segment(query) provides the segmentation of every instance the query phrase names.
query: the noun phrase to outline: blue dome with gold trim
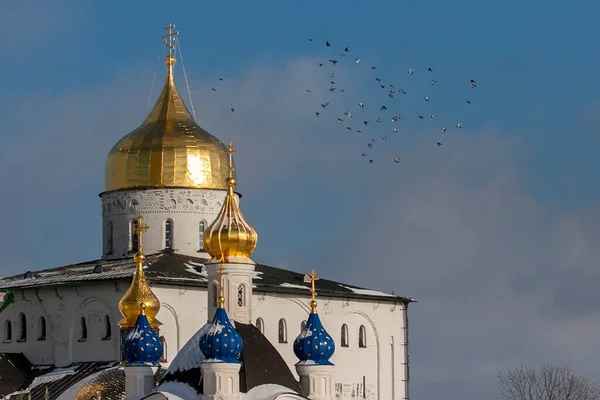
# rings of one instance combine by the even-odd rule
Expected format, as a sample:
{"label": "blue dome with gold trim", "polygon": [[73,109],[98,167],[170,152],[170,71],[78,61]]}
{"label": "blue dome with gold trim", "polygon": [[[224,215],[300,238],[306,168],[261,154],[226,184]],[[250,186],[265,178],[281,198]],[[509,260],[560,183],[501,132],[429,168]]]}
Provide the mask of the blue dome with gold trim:
{"label": "blue dome with gold trim", "polygon": [[200,339],[200,349],[207,359],[212,360],[218,360],[229,363],[241,363],[239,358],[243,348],[243,340],[239,334],[232,325],[224,309],[220,306],[216,311],[210,327],[207,332],[202,335]]}
{"label": "blue dome with gold trim", "polygon": [[156,330],[152,329],[147,318],[143,311],[138,317],[135,325],[132,330],[128,333],[123,343],[123,354],[129,365],[147,365],[158,366],[158,362],[163,354],[163,345]]}
{"label": "blue dome with gold trim", "polygon": [[335,352],[335,344],[333,339],[325,330],[316,311],[310,314],[304,328],[295,340],[293,345],[294,353],[300,361],[296,364],[334,365],[329,360]]}

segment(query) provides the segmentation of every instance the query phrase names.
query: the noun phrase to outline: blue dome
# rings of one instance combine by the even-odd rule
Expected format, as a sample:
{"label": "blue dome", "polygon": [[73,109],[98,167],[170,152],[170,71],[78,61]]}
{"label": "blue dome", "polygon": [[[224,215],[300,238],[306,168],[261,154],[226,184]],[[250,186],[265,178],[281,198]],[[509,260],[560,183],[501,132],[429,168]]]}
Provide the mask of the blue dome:
{"label": "blue dome", "polygon": [[334,365],[329,360],[334,353],[335,349],[335,344],[333,339],[325,330],[317,313],[313,312],[309,316],[304,328],[294,342],[293,348],[295,354],[300,361],[298,364]]}
{"label": "blue dome", "polygon": [[138,316],[135,326],[129,331],[123,343],[123,354],[129,365],[148,365],[157,366],[160,359],[163,353],[163,345],[157,332],[150,325],[146,315],[142,314]]}
{"label": "blue dome", "polygon": [[207,359],[219,360],[230,363],[241,363],[239,357],[243,348],[243,341],[240,335],[233,327],[224,309],[218,307],[208,330],[200,339],[200,349]]}

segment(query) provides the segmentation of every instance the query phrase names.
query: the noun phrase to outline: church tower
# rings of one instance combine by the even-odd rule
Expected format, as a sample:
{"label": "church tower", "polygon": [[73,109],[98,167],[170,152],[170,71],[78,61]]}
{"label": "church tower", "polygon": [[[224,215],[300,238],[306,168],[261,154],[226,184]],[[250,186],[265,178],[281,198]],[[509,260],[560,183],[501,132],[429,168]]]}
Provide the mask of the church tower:
{"label": "church tower", "polygon": [[156,384],[155,376],[159,366],[159,361],[163,353],[163,346],[158,333],[158,328],[160,324],[155,317],[158,313],[160,306],[158,299],[149,286],[144,275],[143,262],[145,258],[142,250],[143,234],[149,227],[143,224],[143,217],[138,215],[139,224],[136,228],[136,232],[139,236],[139,247],[134,259],[137,265],[136,271],[129,289],[119,302],[119,308],[124,318],[120,323],[122,335],[122,357],[126,362],[124,366],[126,393],[126,400],[136,400],[150,393],[154,388]]}
{"label": "church tower", "polygon": [[304,394],[311,400],[333,400],[331,374],[333,371],[334,365],[329,361],[335,351],[335,342],[323,326],[317,312],[317,307],[315,283],[319,279],[312,270],[310,275],[305,275],[304,281],[311,284],[311,290],[312,298],[310,302],[311,311],[308,320],[293,344],[294,353],[298,357],[299,361],[296,365],[296,370],[300,378],[300,385]]}
{"label": "church tower", "polygon": [[117,142],[109,153],[106,162],[104,192],[100,194],[102,201],[103,229],[103,259],[117,259],[136,254],[140,241],[136,232],[137,216],[141,211],[146,217],[146,222],[154,227],[145,238],[146,254],[154,254],[163,251],[170,251],[195,257],[208,258],[204,245],[203,236],[209,224],[214,220],[223,204],[228,188],[225,180],[230,175],[228,150],[224,144],[199,126],[184,103],[176,87],[174,78],[175,54],[179,32],[174,31],[175,26],[171,23],[166,27],[167,33],[162,37],[166,44],[167,54],[164,59],[167,69],[166,80],[156,103],[146,118],[140,126]]}
{"label": "church tower", "polygon": [[233,155],[235,151],[230,141],[228,145],[229,165],[229,175],[226,180],[227,192],[224,202],[217,217],[207,229],[204,238],[204,247],[212,259],[206,264],[208,275],[209,294],[208,309],[208,320],[212,318],[218,306],[219,268],[224,268],[224,287],[223,294],[228,315],[236,321],[247,324],[251,322],[252,279],[255,267],[255,263],[249,258],[255,249],[258,241],[258,236],[255,230],[245,219],[240,210],[235,192],[236,179],[234,177]]}

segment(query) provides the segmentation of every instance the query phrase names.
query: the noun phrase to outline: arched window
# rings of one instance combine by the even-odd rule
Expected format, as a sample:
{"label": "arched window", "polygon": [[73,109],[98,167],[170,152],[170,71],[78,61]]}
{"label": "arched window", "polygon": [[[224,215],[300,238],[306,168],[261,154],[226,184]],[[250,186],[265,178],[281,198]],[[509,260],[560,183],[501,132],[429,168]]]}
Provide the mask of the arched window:
{"label": "arched window", "polygon": [[18,341],[26,341],[27,339],[27,324],[26,317],[24,313],[19,314],[19,325],[20,333]]}
{"label": "arched window", "polygon": [[85,317],[81,316],[83,317],[80,317],[80,337],[79,341],[83,341],[87,340],[88,334],[87,330],[87,326]]}
{"label": "arched window", "polygon": [[163,348],[162,356],[161,357],[160,362],[168,362],[167,353],[167,342],[164,336],[161,336],[160,338]]}
{"label": "arched window", "polygon": [[165,221],[165,248],[168,249],[173,249],[173,222],[170,218]]}
{"label": "arched window", "polygon": [[137,252],[138,250],[138,240],[137,227],[138,223],[137,219],[133,219],[131,220],[130,221],[130,231],[129,229],[130,237],[130,250],[133,251]]}
{"label": "arched window", "polygon": [[257,318],[256,323],[256,327],[263,335],[264,333],[264,322],[262,318]]}
{"label": "arched window", "polygon": [[301,331],[303,331],[306,325],[307,321],[305,321],[305,320],[301,322]]}
{"label": "arched window", "polygon": [[238,287],[237,294],[237,303],[238,307],[245,307],[245,286],[242,284],[241,283]]}
{"label": "arched window", "polygon": [[206,223],[203,221],[202,220],[199,224],[199,250],[204,250],[204,245],[203,240],[204,234],[206,227]]}
{"label": "arched window", "polygon": [[284,319],[280,319],[278,325],[278,339],[279,343],[287,343],[287,327],[286,322]]}
{"label": "arched window", "polygon": [[109,221],[107,225],[106,254],[111,254],[113,251],[113,223]]}
{"label": "arched window", "polygon": [[366,334],[366,329],[364,325],[361,325],[359,329],[359,347],[361,348],[365,348],[367,347]]}
{"label": "arched window", "polygon": [[109,315],[105,315],[104,321],[105,327],[105,331],[104,335],[103,340],[106,340],[111,339],[112,333],[112,328],[110,319]]}
{"label": "arched window", "polygon": [[41,316],[39,319],[38,334],[38,340],[42,341],[45,340],[46,340],[46,321],[45,317]]}
{"label": "arched window", "polygon": [[218,284],[214,283],[212,287],[213,307],[217,307],[218,291]]}
{"label": "arched window", "polygon": [[4,327],[4,342],[8,342],[12,341],[12,324],[10,320],[8,318],[5,322]]}
{"label": "arched window", "polygon": [[346,324],[343,324],[341,330],[341,346],[344,347],[348,347],[349,345],[349,335],[348,328]]}

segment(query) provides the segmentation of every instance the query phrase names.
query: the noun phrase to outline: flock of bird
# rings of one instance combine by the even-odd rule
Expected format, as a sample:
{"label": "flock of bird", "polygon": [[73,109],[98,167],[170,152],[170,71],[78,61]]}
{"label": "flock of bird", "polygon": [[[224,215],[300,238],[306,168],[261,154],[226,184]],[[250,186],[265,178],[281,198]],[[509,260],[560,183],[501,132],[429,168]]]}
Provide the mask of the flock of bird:
{"label": "flock of bird", "polygon": [[[345,46],[340,53],[335,52],[330,42],[326,41],[324,46],[333,53],[325,60],[318,62],[318,68],[323,70],[326,75],[328,93],[327,98],[318,99],[314,106],[318,108],[313,114],[319,119],[335,118],[342,129],[348,132],[354,132],[366,139],[365,149],[359,154],[372,165],[376,158],[372,151],[377,141],[388,142],[388,135],[395,135],[401,132],[401,121],[412,118],[398,113],[399,103],[395,98],[400,97],[412,98],[407,91],[398,85],[383,81],[377,74],[377,66],[366,66],[374,75],[373,83],[383,98],[374,103],[361,98],[349,99],[343,86],[339,84],[336,72],[343,74],[344,70],[340,70],[338,64],[346,63],[364,65],[360,58],[351,56],[351,49]],[[408,78],[412,79],[423,72],[427,77],[429,93],[424,93],[418,101],[429,103],[430,97],[435,95],[434,89],[436,82],[434,68],[430,67],[425,71],[416,71],[411,68],[406,71]],[[439,135],[434,143],[439,147],[443,145],[443,137],[451,130],[460,130],[463,126],[463,122],[458,120],[447,126],[439,124],[435,129]],[[340,115],[331,115],[332,101],[341,103],[350,101],[352,106],[342,106],[345,111]],[[436,114],[432,111],[411,117],[420,120],[436,120]],[[464,84],[474,90],[477,86],[477,82],[472,79]],[[464,99],[466,106],[472,104],[471,99]],[[394,156],[393,161],[400,164],[400,157]],[[306,93],[313,94],[313,88],[306,88]],[[231,112],[235,112],[235,108],[231,108]],[[370,109],[368,114],[364,109]],[[223,82],[223,77],[218,79]],[[325,90],[314,90],[321,92]],[[217,91],[213,86],[212,90]]]}

